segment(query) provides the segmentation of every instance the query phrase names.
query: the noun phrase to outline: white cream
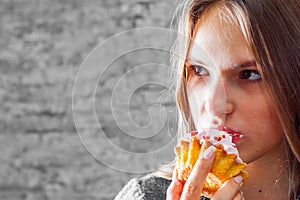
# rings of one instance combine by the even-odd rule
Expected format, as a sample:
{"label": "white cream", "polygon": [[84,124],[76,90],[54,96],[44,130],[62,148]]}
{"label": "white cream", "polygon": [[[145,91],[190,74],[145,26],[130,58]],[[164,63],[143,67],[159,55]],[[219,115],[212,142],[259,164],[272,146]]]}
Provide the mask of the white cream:
{"label": "white cream", "polygon": [[[221,144],[223,145],[225,151],[229,154],[233,154],[237,155],[236,161],[238,162],[242,162],[241,157],[240,159],[238,151],[234,143],[232,143],[232,136],[226,132],[214,129],[209,129],[211,130],[205,130],[199,131],[196,135],[196,136],[200,141],[201,144],[204,140],[208,140],[215,146],[217,146]],[[189,133],[190,134],[186,134],[181,140],[190,142],[191,134]]]}

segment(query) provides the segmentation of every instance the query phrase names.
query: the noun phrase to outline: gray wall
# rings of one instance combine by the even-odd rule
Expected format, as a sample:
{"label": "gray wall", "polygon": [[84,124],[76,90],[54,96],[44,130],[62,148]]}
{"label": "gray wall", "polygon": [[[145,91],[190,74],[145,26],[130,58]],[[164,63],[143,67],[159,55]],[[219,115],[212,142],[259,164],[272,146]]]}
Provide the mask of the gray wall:
{"label": "gray wall", "polygon": [[[0,0],[0,19],[1,23],[0,34],[0,96],[1,100],[0,111],[0,199],[52,200],[112,199],[130,178],[142,175],[156,168],[159,163],[163,164],[173,159],[173,150],[162,150],[174,137],[176,120],[172,97],[161,98],[168,86],[168,52],[155,49],[143,49],[136,51],[134,44],[144,42],[145,47],[154,44],[160,45],[169,42],[146,30],[146,35],[135,30],[129,39],[113,40],[105,47],[100,45],[116,33],[141,27],[169,27],[175,6],[172,0],[59,0]],[[86,70],[75,89],[77,95],[72,104],[72,94],[75,78],[81,66],[90,65],[99,65],[98,71]],[[124,46],[124,42],[133,43],[128,53],[120,55],[117,50]],[[101,58],[114,57],[110,65],[101,66]],[[73,114],[80,117],[76,128]],[[159,156],[149,156],[154,151],[159,151]],[[93,99],[95,100],[95,110],[90,106]],[[92,59],[98,52],[100,57]],[[137,153],[143,157],[135,157],[134,153]],[[92,94],[90,87],[96,88]],[[100,55],[104,48],[105,55]],[[90,52],[96,47],[94,54]],[[113,149],[112,145],[121,149]],[[95,115],[97,120],[95,125]]]}

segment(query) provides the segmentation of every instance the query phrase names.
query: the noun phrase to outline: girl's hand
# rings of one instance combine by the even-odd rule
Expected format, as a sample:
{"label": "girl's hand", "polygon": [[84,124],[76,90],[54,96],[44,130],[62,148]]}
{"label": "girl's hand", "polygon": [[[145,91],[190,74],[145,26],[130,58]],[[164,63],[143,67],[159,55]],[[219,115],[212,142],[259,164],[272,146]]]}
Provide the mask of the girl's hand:
{"label": "girl's hand", "polygon": [[[203,185],[212,165],[214,157],[215,148],[212,146],[205,151],[199,157],[188,179],[185,184],[181,182],[178,178],[176,169],[174,169],[172,181],[167,191],[167,200],[196,200],[200,199],[201,194]],[[242,181],[242,177],[238,176],[238,177],[229,180],[225,182],[222,186],[215,194],[210,200],[244,200],[242,193],[240,191],[240,186]]]}
{"label": "girl's hand", "polygon": [[243,178],[241,176],[237,176],[225,182],[221,187],[214,195],[211,199],[212,200],[245,200],[245,199],[241,190],[240,191],[240,186],[241,188]]}

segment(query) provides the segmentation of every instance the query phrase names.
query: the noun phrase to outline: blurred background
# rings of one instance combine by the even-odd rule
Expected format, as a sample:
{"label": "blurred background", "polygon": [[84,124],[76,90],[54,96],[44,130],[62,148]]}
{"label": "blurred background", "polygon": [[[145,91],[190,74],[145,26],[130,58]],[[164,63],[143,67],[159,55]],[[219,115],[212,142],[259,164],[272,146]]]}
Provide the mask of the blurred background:
{"label": "blurred background", "polygon": [[[154,170],[160,164],[167,163],[173,159],[172,149],[161,150],[171,142],[176,133],[176,112],[174,106],[174,95],[168,88],[169,52],[162,50],[144,49],[134,50],[134,45],[127,54],[117,55],[115,50],[123,47],[124,41],[135,43],[145,42],[145,47],[153,44],[169,46],[172,41],[162,40],[156,34],[140,34],[136,31],[118,42],[110,42],[105,48],[106,55],[99,55],[97,59],[89,61],[94,55],[90,52],[95,49],[94,54],[103,51],[102,43],[115,34],[136,28],[151,27],[170,28],[176,4],[170,0],[0,0],[0,96],[1,100],[0,111],[0,199],[7,200],[99,200],[112,199],[131,178],[141,176]],[[76,86],[74,82],[81,66],[91,63],[98,64],[101,71],[88,71],[80,78]],[[101,66],[101,56],[114,57],[110,65]],[[80,119],[77,125],[73,117],[74,111]],[[150,152],[158,152],[159,156],[149,157]],[[91,99],[95,100],[95,107],[91,109]],[[72,91],[76,91],[76,99],[72,98]],[[141,156],[136,159],[135,152]],[[112,146],[120,148],[115,150]]]}

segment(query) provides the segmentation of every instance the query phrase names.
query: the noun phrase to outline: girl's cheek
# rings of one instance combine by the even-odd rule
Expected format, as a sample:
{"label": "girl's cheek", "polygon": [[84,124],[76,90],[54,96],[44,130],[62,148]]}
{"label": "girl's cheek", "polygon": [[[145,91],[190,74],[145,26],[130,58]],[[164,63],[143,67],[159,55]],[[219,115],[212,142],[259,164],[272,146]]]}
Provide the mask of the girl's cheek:
{"label": "girl's cheek", "polygon": [[189,103],[191,112],[194,120],[196,120],[200,117],[202,117],[199,115],[203,114],[205,107],[204,108],[205,102],[206,91],[202,88],[196,87],[192,89],[191,89],[188,96]]}
{"label": "girl's cheek", "polygon": [[199,116],[198,115],[200,107],[196,92],[194,90],[190,91],[190,92],[188,97],[190,109],[192,114],[192,116],[194,120],[198,119]]}

